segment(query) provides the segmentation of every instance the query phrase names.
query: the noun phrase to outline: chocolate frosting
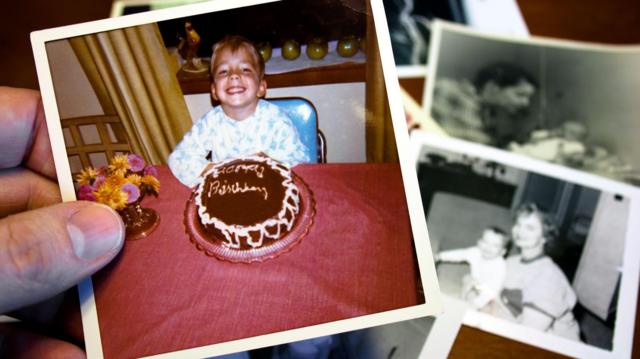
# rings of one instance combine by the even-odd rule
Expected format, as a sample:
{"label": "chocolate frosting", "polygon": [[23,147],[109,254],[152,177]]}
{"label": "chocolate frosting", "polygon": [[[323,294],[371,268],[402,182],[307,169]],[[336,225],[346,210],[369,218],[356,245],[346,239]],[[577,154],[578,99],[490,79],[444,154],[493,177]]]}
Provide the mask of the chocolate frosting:
{"label": "chocolate frosting", "polygon": [[202,202],[209,216],[216,217],[225,223],[246,226],[257,224],[276,216],[282,207],[285,195],[285,189],[283,185],[284,177],[279,173],[262,163],[254,161],[248,161],[244,163],[230,164],[219,173],[217,178],[207,177],[204,184],[204,196]]}
{"label": "chocolate frosting", "polygon": [[227,161],[215,166],[206,173],[203,180],[196,191],[196,204],[201,223],[206,231],[212,234],[212,241],[219,240],[231,248],[240,249],[254,249],[259,248],[281,238],[292,229],[300,208],[299,190],[293,182],[291,171],[279,162],[265,156],[254,156]]}

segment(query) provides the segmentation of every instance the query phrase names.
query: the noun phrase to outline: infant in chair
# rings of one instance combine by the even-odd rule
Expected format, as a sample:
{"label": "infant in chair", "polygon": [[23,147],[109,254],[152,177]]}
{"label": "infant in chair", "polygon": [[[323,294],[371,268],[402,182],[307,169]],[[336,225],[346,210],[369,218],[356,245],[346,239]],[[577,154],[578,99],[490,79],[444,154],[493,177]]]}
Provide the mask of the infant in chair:
{"label": "infant in chair", "polygon": [[470,266],[470,274],[463,279],[461,298],[465,300],[469,303],[476,309],[481,309],[498,296],[502,288],[506,273],[506,263],[504,257],[508,240],[506,233],[501,229],[494,227],[489,227],[483,230],[482,236],[477,242],[476,246],[466,248],[443,251],[436,255],[436,260],[443,262],[467,262]]}

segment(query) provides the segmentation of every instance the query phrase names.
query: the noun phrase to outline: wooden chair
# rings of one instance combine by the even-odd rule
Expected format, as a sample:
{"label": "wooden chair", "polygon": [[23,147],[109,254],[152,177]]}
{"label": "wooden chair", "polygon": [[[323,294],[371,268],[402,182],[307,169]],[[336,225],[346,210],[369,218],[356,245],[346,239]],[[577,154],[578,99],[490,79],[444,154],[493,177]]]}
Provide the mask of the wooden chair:
{"label": "wooden chair", "polygon": [[118,116],[112,115],[98,115],[94,116],[80,117],[61,120],[62,129],[65,136],[65,145],[71,166],[71,170],[74,175],[82,169],[90,166],[96,168],[106,164],[117,154],[132,152],[127,135]]}

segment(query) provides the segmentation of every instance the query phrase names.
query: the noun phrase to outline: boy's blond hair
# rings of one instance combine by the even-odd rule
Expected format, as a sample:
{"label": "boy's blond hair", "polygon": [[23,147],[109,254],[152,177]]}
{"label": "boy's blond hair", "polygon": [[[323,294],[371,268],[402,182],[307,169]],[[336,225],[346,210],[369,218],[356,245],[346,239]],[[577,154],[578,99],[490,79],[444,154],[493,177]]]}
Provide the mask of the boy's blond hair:
{"label": "boy's blond hair", "polygon": [[237,35],[228,35],[212,46],[212,54],[210,60],[210,72],[213,80],[215,77],[215,71],[214,67],[215,59],[219,52],[227,48],[233,53],[237,52],[241,48],[246,49],[251,55],[253,57],[259,73],[259,78],[262,79],[264,75],[265,67],[265,63],[263,58],[254,44],[245,37]]}

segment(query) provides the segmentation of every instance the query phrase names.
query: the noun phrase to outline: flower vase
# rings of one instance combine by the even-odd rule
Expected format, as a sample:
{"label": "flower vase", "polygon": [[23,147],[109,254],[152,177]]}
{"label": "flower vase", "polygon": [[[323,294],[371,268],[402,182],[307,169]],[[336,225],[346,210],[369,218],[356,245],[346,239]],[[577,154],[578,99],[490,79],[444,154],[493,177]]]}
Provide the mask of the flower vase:
{"label": "flower vase", "polygon": [[126,240],[132,240],[141,239],[146,237],[159,225],[160,218],[157,212],[150,208],[142,208],[140,205],[141,199],[128,205],[122,210],[118,211],[124,222],[126,230]]}

